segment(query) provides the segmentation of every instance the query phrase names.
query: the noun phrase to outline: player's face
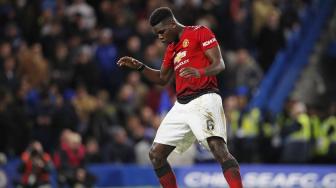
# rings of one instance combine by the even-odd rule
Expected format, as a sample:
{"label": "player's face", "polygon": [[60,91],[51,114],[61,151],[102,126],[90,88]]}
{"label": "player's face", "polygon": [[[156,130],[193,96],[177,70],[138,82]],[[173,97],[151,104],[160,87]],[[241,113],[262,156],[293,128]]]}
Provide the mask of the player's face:
{"label": "player's face", "polygon": [[170,43],[174,42],[175,38],[175,34],[174,29],[176,26],[175,24],[171,23],[166,24],[162,23],[160,23],[156,25],[153,27],[154,34],[155,33],[161,41],[162,42],[166,44],[170,44]]}

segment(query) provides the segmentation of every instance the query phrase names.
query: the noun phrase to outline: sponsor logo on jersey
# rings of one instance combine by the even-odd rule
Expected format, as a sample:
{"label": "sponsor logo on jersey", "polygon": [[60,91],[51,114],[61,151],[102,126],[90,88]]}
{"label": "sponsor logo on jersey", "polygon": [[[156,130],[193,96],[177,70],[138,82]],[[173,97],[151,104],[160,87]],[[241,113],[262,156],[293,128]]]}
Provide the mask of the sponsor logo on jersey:
{"label": "sponsor logo on jersey", "polygon": [[202,46],[205,47],[211,44],[216,41],[216,38],[213,38],[209,40],[202,43]]}
{"label": "sponsor logo on jersey", "polygon": [[180,67],[185,64],[189,63],[189,59],[187,59],[177,64],[174,69],[175,71]]}
{"label": "sponsor logo on jersey", "polygon": [[175,57],[174,60],[174,64],[180,62],[182,58],[186,57],[187,51],[180,51],[182,52],[178,52]]}
{"label": "sponsor logo on jersey", "polygon": [[189,43],[189,40],[188,39],[184,39],[182,44],[183,48],[184,48],[188,47]]}

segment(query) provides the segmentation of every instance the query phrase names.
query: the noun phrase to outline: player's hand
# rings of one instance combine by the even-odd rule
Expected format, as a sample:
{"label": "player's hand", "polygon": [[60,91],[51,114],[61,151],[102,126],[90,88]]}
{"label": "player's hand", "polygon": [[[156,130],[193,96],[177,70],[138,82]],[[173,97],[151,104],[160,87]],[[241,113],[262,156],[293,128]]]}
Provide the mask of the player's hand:
{"label": "player's hand", "polygon": [[201,75],[200,74],[199,70],[195,68],[191,67],[184,67],[186,68],[182,68],[180,71],[179,75],[182,77],[186,78],[193,77],[200,78]]}
{"label": "player's hand", "polygon": [[135,59],[131,57],[125,56],[121,58],[120,58],[117,63],[118,66],[121,67],[125,66],[126,67],[133,69],[137,69],[143,65],[141,62],[136,59]]}

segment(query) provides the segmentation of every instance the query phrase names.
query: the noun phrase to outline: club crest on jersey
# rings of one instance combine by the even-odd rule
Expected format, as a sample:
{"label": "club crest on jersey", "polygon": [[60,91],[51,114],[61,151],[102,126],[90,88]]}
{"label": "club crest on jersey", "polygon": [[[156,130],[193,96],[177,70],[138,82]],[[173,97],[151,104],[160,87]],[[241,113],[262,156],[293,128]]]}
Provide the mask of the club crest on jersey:
{"label": "club crest on jersey", "polygon": [[186,56],[187,51],[180,51],[182,52],[178,52],[175,57],[174,59],[174,63],[176,63],[180,62],[182,58]]}
{"label": "club crest on jersey", "polygon": [[184,39],[182,44],[183,48],[184,48],[188,47],[189,43],[189,40],[188,39]]}

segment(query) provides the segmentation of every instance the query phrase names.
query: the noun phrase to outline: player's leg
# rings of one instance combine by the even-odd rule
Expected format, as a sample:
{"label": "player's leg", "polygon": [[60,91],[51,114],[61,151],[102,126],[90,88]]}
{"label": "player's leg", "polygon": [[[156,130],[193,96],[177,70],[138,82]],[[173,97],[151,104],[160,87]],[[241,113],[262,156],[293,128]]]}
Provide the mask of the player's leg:
{"label": "player's leg", "polygon": [[222,101],[221,97],[217,94],[205,94],[190,103],[190,110],[195,115],[189,119],[189,124],[194,134],[199,141],[207,148],[212,152],[216,160],[221,164],[223,171],[224,176],[228,183],[231,188],[238,188],[242,187],[242,184],[238,164],[235,158],[229,153],[226,143],[226,121],[224,111],[222,105]]}
{"label": "player's leg", "polygon": [[157,131],[154,141],[149,153],[149,156],[153,166],[163,188],[177,188],[176,178],[170,166],[167,161],[167,158],[174,149],[179,152],[185,151],[193,142],[195,138],[185,121],[186,117],[186,113],[182,105],[176,103],[163,120]]}
{"label": "player's leg", "polygon": [[242,188],[242,182],[240,173],[239,169],[239,165],[236,159],[231,155],[223,138],[214,136],[212,137],[207,138],[208,145],[215,158],[220,164],[221,165],[224,176],[228,183],[230,187],[231,188]]}
{"label": "player's leg", "polygon": [[153,143],[149,153],[149,157],[151,161],[156,174],[159,179],[160,183],[163,187],[164,188],[177,188],[177,184],[175,176],[167,160],[167,158],[171,152],[175,149],[175,146],[165,145],[166,144]]}

